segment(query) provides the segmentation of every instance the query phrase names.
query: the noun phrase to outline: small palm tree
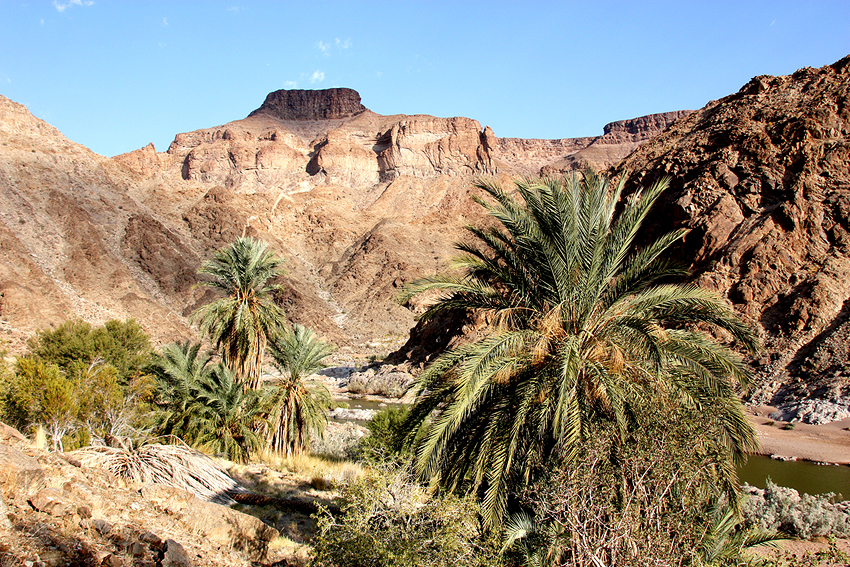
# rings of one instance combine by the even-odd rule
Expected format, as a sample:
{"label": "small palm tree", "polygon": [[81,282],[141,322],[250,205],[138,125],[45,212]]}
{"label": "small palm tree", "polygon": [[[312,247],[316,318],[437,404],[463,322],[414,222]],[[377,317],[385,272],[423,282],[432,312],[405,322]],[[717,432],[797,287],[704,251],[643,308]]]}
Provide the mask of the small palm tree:
{"label": "small palm tree", "polygon": [[330,395],[325,385],[305,382],[306,377],[324,367],[323,360],[335,350],[331,344],[319,339],[313,331],[296,323],[292,328],[284,331],[270,347],[275,366],[282,374],[280,385],[268,387],[267,403],[271,410],[269,441],[272,449],[286,456],[304,451],[309,445],[311,434],[322,435],[327,420],[326,413],[331,403]]}
{"label": "small palm tree", "polygon": [[[748,367],[735,353],[699,329],[721,330],[750,351],[758,347],[754,334],[717,295],[693,286],[667,283],[687,271],[660,256],[687,231],[672,231],[636,251],[634,240],[647,212],[667,185],[666,179],[620,203],[622,181],[614,187],[602,176],[587,171],[582,176],[516,182],[520,202],[492,181],[477,184],[494,202],[478,201],[500,225],[489,229],[468,227],[475,242],[457,245],[462,254],[455,262],[462,275],[441,275],[419,279],[404,289],[402,303],[422,292],[438,293],[440,298],[421,316],[426,319],[448,309],[470,310],[489,314],[492,332],[476,342],[450,350],[436,359],[418,378],[413,389],[419,394],[405,426],[412,436],[425,424],[428,430],[417,448],[416,469],[423,478],[437,478],[445,487],[480,491],[489,525],[501,526],[510,492],[530,481],[533,463],[570,461],[599,420],[615,424],[624,435],[645,420],[662,419],[660,411],[639,414],[640,402],[662,393],[672,403],[698,408],[707,425],[716,426],[730,454],[739,459],[757,445],[756,433],[745,417],[734,387],[751,383]],[[737,494],[737,479],[733,463],[718,462],[728,493]]]}
{"label": "small palm tree", "polygon": [[238,462],[247,462],[250,456],[263,447],[263,439],[257,432],[267,425],[260,392],[247,387],[235,378],[234,374],[226,365],[220,364],[214,367],[199,384],[193,401],[187,408],[186,440],[192,445],[204,447],[214,452],[224,454],[231,460]]}
{"label": "small palm tree", "polygon": [[157,388],[155,400],[156,410],[152,414],[151,420],[155,431],[162,435],[176,435],[192,446],[204,446],[215,452],[227,454],[232,461],[243,462],[262,446],[262,438],[255,432],[265,425],[262,402],[259,393],[247,388],[235,378],[233,372],[222,364],[210,365],[210,354],[200,352],[201,343],[191,344],[187,341],[181,344],[173,343],[165,346],[155,360],[151,370],[155,377]]}
{"label": "small palm tree", "polygon": [[208,333],[216,348],[220,349],[223,362],[233,370],[238,380],[246,383],[250,388],[256,389],[259,385],[266,343],[279,332],[284,316],[282,310],[273,302],[272,294],[279,286],[268,283],[284,273],[281,267],[282,262],[262,241],[249,237],[240,237],[229,246],[216,252],[214,259],[203,263],[198,273],[209,275],[212,279],[201,284],[224,293],[225,297],[214,301],[198,309],[192,317],[199,322],[202,331]]}
{"label": "small palm tree", "polygon": [[162,434],[184,436],[187,417],[186,410],[195,398],[199,383],[205,381],[209,373],[210,353],[200,353],[201,343],[191,344],[187,341],[183,343],[172,343],[163,347],[160,354],[156,355],[150,369],[156,380],[156,397],[155,402],[157,409],[152,415],[154,428]]}

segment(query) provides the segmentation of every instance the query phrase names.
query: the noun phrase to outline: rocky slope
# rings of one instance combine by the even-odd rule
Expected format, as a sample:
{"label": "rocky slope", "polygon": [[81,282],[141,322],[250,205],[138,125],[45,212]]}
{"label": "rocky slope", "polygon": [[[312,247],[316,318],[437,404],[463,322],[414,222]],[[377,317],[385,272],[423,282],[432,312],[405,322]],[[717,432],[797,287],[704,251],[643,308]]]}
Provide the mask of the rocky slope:
{"label": "rocky slope", "polygon": [[616,174],[630,173],[630,185],[647,184],[662,176],[671,176],[671,187],[647,224],[661,230],[684,226],[691,229],[680,250],[681,257],[692,259],[698,282],[722,292],[745,318],[758,326],[766,349],[754,362],[761,378],[760,400],[779,404],[784,417],[816,422],[850,416],[850,154],[850,57],[819,69],[804,68],[790,76],[754,78],[738,92],[715,102],[675,123],[672,127],[634,152],[612,171]]}
{"label": "rocky slope", "polygon": [[5,565],[39,565],[47,567],[67,565],[103,565],[114,567],[133,565],[160,567],[243,566],[273,564],[278,553],[268,554],[269,542],[278,537],[278,531],[252,516],[218,504],[201,500],[182,490],[159,484],[140,484],[119,478],[104,470],[84,466],[71,454],[51,453],[37,449],[12,428],[0,423],[0,560]]}
{"label": "rocky slope", "polygon": [[337,344],[366,345],[378,353],[406,335],[413,322],[412,313],[392,302],[398,286],[414,277],[442,269],[463,224],[477,220],[479,211],[470,198],[470,181],[477,175],[538,174],[542,168],[570,169],[566,159],[597,144],[608,148],[579,161],[606,167],[667,126],[679,114],[671,113],[608,125],[600,138],[549,140],[500,139],[473,119],[413,115],[381,116],[366,109],[351,88],[319,91],[279,91],[269,94],[264,103],[244,119],[213,128],[178,134],[166,152],[158,153],[152,145],[114,158],[104,158],[73,142],[14,102],[0,98],[0,323],[15,352],[33,330],[76,316],[97,323],[108,319],[134,317],[160,342],[192,336],[186,316],[205,299],[203,288],[194,287],[199,263],[243,233],[264,238],[286,259],[288,272],[280,298],[291,318],[314,327]]}

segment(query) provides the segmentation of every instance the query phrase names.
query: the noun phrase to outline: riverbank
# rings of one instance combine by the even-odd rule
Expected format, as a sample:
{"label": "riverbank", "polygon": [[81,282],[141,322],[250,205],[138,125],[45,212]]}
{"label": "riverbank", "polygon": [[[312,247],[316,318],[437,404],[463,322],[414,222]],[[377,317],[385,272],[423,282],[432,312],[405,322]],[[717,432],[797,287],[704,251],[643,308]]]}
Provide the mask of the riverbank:
{"label": "riverbank", "polygon": [[792,458],[824,463],[850,465],[850,432],[844,429],[850,427],[850,418],[822,425],[812,425],[801,423],[794,423],[792,429],[784,429],[786,422],[771,420],[768,416],[777,409],[769,405],[750,408],[748,416],[758,432],[761,448],[760,454],[777,458],[788,459]]}

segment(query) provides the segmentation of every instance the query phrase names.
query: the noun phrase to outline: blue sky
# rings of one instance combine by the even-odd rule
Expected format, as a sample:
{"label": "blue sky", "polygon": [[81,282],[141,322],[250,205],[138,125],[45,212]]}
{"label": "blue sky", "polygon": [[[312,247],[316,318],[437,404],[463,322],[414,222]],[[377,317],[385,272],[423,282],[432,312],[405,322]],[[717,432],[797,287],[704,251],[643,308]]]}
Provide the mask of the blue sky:
{"label": "blue sky", "polygon": [[497,1],[294,2],[222,1],[0,0],[0,92],[61,130],[69,138],[107,156],[153,144],[163,152],[176,133],[214,126],[243,117],[260,105],[268,92],[283,88],[315,89],[342,86],[358,90],[365,106],[380,114],[424,114],[471,117],[491,127],[499,137],[554,138],[599,135],[607,122],[670,110],[697,108],[737,90],[753,76],[788,74],[803,66],[822,67],[850,54],[850,1],[609,1],[507,2]]}

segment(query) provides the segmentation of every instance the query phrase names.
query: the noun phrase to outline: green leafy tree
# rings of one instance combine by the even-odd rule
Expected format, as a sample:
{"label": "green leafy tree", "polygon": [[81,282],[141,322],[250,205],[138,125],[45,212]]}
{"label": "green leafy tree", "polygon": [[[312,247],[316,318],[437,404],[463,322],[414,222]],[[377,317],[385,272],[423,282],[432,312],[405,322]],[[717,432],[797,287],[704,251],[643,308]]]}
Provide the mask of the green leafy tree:
{"label": "green leafy tree", "polygon": [[129,436],[135,434],[142,419],[143,402],[149,398],[154,387],[152,379],[145,373],[137,372],[124,387],[119,381],[119,370],[99,358],[86,365],[79,365],[74,375],[74,379],[79,389],[81,425],[87,430],[89,439],[105,440],[109,437]]}
{"label": "green leafy tree", "polygon": [[125,321],[111,320],[101,327],[92,327],[89,323],[79,320],[67,321],[56,328],[37,331],[28,342],[29,355],[59,366],[68,375],[73,374],[81,364],[86,366],[99,359],[116,369],[119,382],[126,385],[148,365],[153,351],[148,337],[134,319]]}
{"label": "green leafy tree", "polygon": [[272,344],[270,350],[276,367],[281,374],[280,383],[268,388],[267,403],[271,413],[269,436],[270,445],[272,449],[286,456],[302,452],[309,447],[311,434],[322,436],[327,419],[326,413],[331,403],[330,394],[324,385],[307,381],[307,376],[323,368],[325,358],[334,352],[334,346],[322,340],[310,329],[295,323],[291,328],[287,328]]}
{"label": "green leafy tree", "polygon": [[[423,291],[440,295],[422,317],[428,318],[450,308],[486,313],[492,323],[489,335],[440,355],[418,378],[414,388],[419,394],[406,425],[412,433],[428,422],[427,432],[417,448],[416,469],[423,478],[435,478],[446,487],[480,492],[488,525],[501,525],[510,494],[533,478],[532,463],[573,461],[598,422],[615,423],[622,438],[645,422],[664,418],[663,407],[641,413],[642,401],[662,391],[668,404],[698,408],[701,420],[717,430],[730,455],[740,459],[757,445],[756,433],[746,418],[734,388],[751,383],[748,367],[733,351],[702,330],[709,329],[726,333],[746,349],[757,349],[755,335],[718,296],[695,286],[667,283],[687,272],[661,255],[685,235],[684,229],[668,233],[638,250],[633,243],[647,212],[667,185],[665,179],[621,202],[622,183],[612,186],[605,177],[586,171],[583,176],[516,182],[517,200],[493,181],[477,184],[494,202],[478,201],[499,224],[491,228],[469,228],[473,241],[457,245],[462,254],[454,263],[463,273],[418,279],[404,290],[402,302]],[[720,461],[723,487],[733,499],[738,491],[735,467],[731,461]]]}
{"label": "green leafy tree", "polygon": [[203,332],[208,333],[216,348],[220,350],[224,363],[233,370],[239,380],[244,382],[251,388],[256,389],[259,385],[266,345],[280,331],[284,316],[282,310],[275,304],[272,295],[279,286],[269,283],[275,278],[283,274],[282,262],[262,241],[249,237],[240,237],[229,246],[216,252],[213,260],[204,262],[199,270],[200,274],[209,275],[211,279],[201,284],[221,293],[225,296],[198,309],[192,316],[198,321]]}
{"label": "green leafy tree", "polygon": [[72,380],[68,379],[57,365],[28,357],[22,357],[17,360],[16,377],[7,396],[7,414],[15,417],[15,425],[24,428],[43,425],[51,437],[54,450],[64,451],[63,438],[78,428],[80,410],[78,385]]}

